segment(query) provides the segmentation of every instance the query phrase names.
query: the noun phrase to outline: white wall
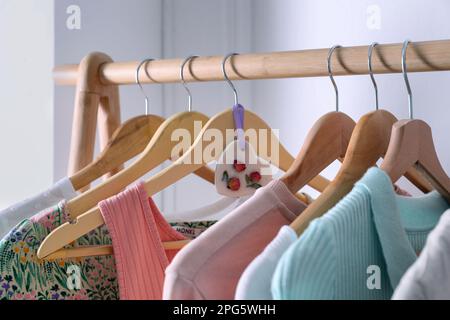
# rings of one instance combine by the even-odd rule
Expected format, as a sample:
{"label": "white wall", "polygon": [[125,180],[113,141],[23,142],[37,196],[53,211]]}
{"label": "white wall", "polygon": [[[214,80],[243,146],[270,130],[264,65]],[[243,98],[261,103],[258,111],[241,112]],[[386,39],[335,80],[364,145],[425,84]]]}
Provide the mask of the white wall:
{"label": "white wall", "polygon": [[53,49],[53,0],[0,0],[0,148],[1,152],[0,163],[0,209],[44,189],[51,184],[53,177],[53,145],[52,141],[53,131],[53,106],[52,102],[53,94],[53,83],[51,75],[54,60]]}
{"label": "white wall", "polygon": [[[422,0],[345,0],[341,1],[319,0],[252,0],[253,44],[253,51],[276,51],[315,48],[328,48],[335,44],[340,44],[344,46],[368,45],[374,41],[381,43],[403,42],[407,38],[418,41],[450,38],[449,1],[439,0],[430,1]],[[334,108],[334,91],[328,78],[307,78],[303,79],[253,81],[253,106],[263,118],[270,120],[272,127],[280,129],[280,139],[292,154],[296,155],[309,129],[320,116]],[[450,150],[448,146],[450,110],[450,74],[446,72],[432,72],[409,75],[414,97],[414,108],[415,116],[428,122],[433,129],[434,139],[439,157],[445,169],[450,173]],[[339,89],[341,110],[356,120],[361,116],[374,108],[374,92],[369,76],[335,77]],[[379,91],[380,107],[384,107],[399,118],[404,118],[408,116],[407,96],[402,75],[376,75]],[[327,177],[332,178],[336,172],[337,165],[324,173]]]}

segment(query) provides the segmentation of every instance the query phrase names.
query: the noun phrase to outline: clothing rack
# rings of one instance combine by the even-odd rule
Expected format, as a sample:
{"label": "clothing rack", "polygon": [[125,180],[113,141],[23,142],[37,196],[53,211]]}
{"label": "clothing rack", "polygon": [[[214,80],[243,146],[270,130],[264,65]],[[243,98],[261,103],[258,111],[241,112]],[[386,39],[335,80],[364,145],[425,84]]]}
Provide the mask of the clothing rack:
{"label": "clothing rack", "polygon": [[[227,73],[231,80],[245,80],[329,76],[326,63],[329,48],[306,50],[236,55],[227,61]],[[412,42],[408,48],[406,57],[408,72],[444,71],[450,69],[450,40],[439,40],[435,41]],[[332,58],[333,75],[359,75],[368,74],[367,62],[368,58],[368,46],[356,46],[352,47],[343,47],[336,50]],[[153,60],[141,69],[140,77],[141,83],[174,83],[180,81],[180,66],[183,59]],[[185,76],[187,82],[208,81],[224,81],[221,66],[223,56],[197,57],[191,61]],[[133,61],[129,62],[106,62],[100,66],[98,75],[100,82],[104,85],[118,85],[135,84],[135,72],[140,61]],[[402,42],[394,44],[380,44],[374,48],[372,62],[373,72],[378,74],[387,73],[401,73],[401,60]],[[77,83],[78,73],[78,65],[61,65],[54,68],[54,79],[58,85],[73,85]]]}

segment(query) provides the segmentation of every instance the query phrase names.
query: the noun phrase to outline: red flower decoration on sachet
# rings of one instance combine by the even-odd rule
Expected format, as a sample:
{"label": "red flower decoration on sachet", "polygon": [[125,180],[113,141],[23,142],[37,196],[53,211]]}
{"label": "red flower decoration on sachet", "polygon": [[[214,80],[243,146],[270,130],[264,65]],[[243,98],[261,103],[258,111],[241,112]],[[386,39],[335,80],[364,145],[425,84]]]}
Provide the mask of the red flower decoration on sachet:
{"label": "red flower decoration on sachet", "polygon": [[241,172],[245,170],[246,170],[246,164],[242,163],[240,163],[236,160],[234,160],[233,167],[237,172]]}
{"label": "red flower decoration on sachet", "polygon": [[227,186],[230,190],[234,191],[238,191],[240,188],[240,182],[239,178],[230,178],[228,181]]}
{"label": "red flower decoration on sachet", "polygon": [[261,182],[260,181],[262,177],[260,173],[256,171],[250,174],[250,180],[255,183]]}

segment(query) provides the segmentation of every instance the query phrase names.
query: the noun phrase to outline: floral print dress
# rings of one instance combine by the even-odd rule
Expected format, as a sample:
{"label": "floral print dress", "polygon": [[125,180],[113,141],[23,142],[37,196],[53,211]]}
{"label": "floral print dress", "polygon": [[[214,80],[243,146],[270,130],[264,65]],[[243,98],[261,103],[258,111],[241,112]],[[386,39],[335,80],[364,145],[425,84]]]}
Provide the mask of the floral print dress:
{"label": "floral print dress", "polygon": [[[70,220],[65,211],[65,201],[54,207],[46,210],[29,219],[25,220],[9,232],[0,242],[0,300],[119,300],[119,290],[116,271],[115,260],[113,256],[104,256],[50,261],[38,260],[36,253],[41,243],[50,232],[64,223]],[[112,243],[108,230],[105,225],[76,240],[74,245],[67,247],[94,245],[111,245]],[[189,238],[193,239],[209,227],[214,224],[214,220],[205,222],[183,223],[171,224],[174,229],[179,229]]]}
{"label": "floral print dress", "polygon": [[[81,258],[71,260],[45,261],[38,259],[36,254],[40,244],[51,231],[69,220],[64,209],[64,202],[58,205],[22,222],[9,232],[7,236],[0,241],[0,299],[13,300],[99,300],[118,299],[119,295],[115,264],[113,256],[108,256]],[[111,245],[108,229],[104,226],[76,240],[75,246],[88,245]]]}

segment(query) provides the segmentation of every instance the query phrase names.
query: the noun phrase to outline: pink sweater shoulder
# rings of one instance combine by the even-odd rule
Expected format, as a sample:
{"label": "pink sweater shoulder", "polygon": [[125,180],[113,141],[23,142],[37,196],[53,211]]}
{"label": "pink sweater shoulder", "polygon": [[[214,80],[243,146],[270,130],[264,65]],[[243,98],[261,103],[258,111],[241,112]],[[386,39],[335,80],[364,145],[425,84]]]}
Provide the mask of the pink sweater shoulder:
{"label": "pink sweater shoulder", "polygon": [[168,241],[184,240],[186,238],[177,232],[167,223],[151,198],[148,197],[141,182],[117,195],[99,203],[100,210],[111,236],[116,264],[120,295],[120,299],[129,300],[157,300],[162,299],[162,293],[165,270],[178,251],[174,250],[164,251],[163,242]]}

